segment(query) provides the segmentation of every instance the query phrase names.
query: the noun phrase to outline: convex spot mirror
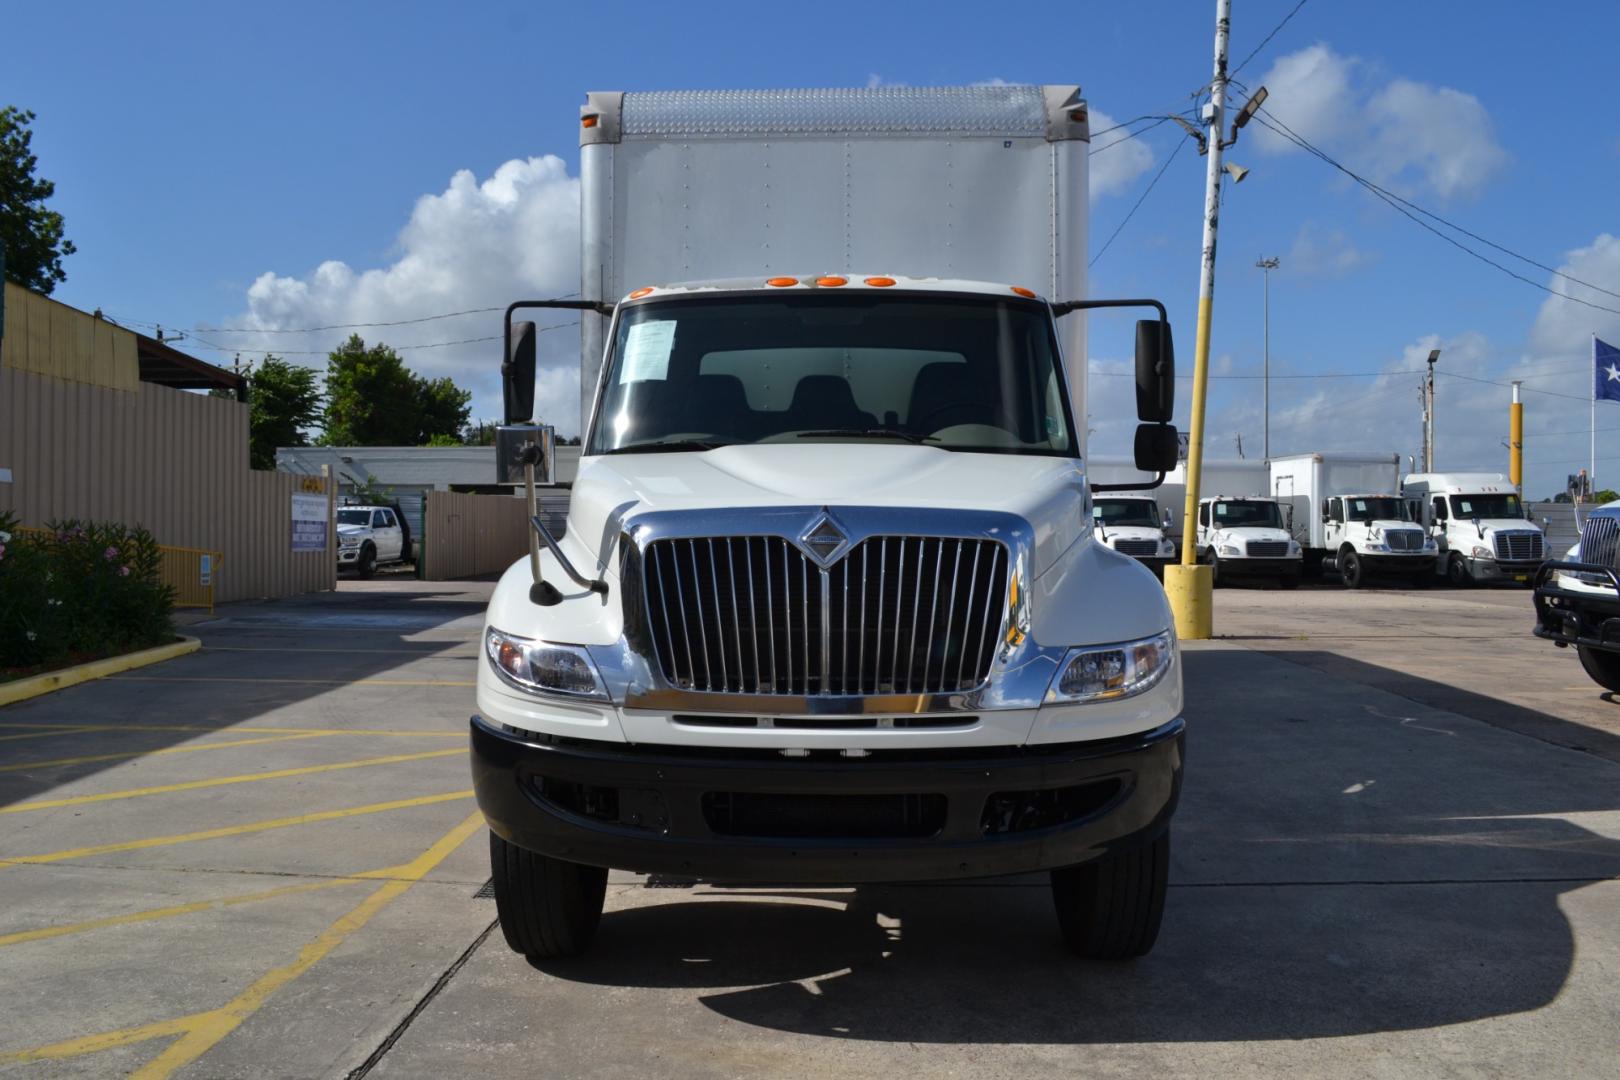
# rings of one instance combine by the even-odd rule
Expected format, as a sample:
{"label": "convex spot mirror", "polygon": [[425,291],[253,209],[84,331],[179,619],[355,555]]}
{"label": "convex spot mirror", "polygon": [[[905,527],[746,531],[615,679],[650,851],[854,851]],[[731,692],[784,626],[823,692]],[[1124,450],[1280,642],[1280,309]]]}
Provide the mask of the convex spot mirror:
{"label": "convex spot mirror", "polygon": [[1175,394],[1175,369],[1171,328],[1169,322],[1157,320],[1139,320],[1136,325],[1135,366],[1137,412],[1139,420],[1145,423],[1166,424],[1172,420]]}
{"label": "convex spot mirror", "polygon": [[1167,473],[1174,469],[1178,460],[1178,441],[1176,429],[1168,424],[1145,423],[1138,425],[1135,433],[1134,450],[1135,465],[1138,470],[1150,473]]}
{"label": "convex spot mirror", "polygon": [[496,444],[497,484],[518,485],[525,483],[524,465],[531,463],[535,465],[535,483],[552,483],[555,475],[555,430],[551,425],[512,424],[496,427]]}

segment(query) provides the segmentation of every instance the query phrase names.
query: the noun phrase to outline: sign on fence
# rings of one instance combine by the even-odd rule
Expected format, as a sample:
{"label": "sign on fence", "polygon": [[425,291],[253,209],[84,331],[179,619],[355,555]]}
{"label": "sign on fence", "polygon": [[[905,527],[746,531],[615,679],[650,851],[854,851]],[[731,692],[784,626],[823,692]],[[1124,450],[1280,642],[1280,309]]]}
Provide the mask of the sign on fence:
{"label": "sign on fence", "polygon": [[292,493],[291,498],[291,551],[321,551],[327,548],[328,502],[326,496]]}
{"label": "sign on fence", "polygon": [[199,586],[205,588],[211,586],[212,581],[213,558],[211,553],[204,553],[199,556]]}

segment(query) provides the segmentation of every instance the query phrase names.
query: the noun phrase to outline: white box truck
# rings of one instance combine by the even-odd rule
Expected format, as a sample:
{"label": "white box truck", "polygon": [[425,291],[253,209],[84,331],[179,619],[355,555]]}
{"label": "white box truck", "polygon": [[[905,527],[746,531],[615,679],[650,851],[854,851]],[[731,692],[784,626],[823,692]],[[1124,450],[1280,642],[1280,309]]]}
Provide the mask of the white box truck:
{"label": "white box truck", "polygon": [[1121,457],[1100,457],[1093,455],[1087,461],[1087,474],[1094,488],[1098,484],[1106,485],[1106,490],[1097,491],[1092,500],[1092,516],[1098,540],[1114,550],[1137,559],[1162,578],[1163,567],[1177,558],[1177,548],[1169,533],[1178,511],[1158,504],[1157,477],[1137,469],[1134,460]]}
{"label": "white box truck", "polygon": [[[1219,492],[1233,496],[1264,495],[1268,493],[1268,471],[1265,461],[1250,459],[1206,459],[1203,463],[1200,490],[1205,493]],[[1178,555],[1189,531],[1189,523],[1185,521],[1174,522],[1172,517],[1181,515],[1185,508],[1187,462],[1182,459],[1167,473],[1163,483],[1153,491],[1162,515],[1171,522],[1165,529],[1177,547]]]}
{"label": "white box truck", "polygon": [[1284,507],[1293,537],[1303,546],[1306,573],[1316,568],[1337,572],[1344,586],[1357,589],[1373,578],[1398,579],[1422,588],[1433,578],[1437,544],[1414,519],[1400,492],[1400,454],[1349,453],[1311,453],[1275,458],[1270,462],[1272,493]]}
{"label": "white box truck", "polygon": [[1223,493],[1201,498],[1198,505],[1195,537],[1197,561],[1211,566],[1215,586],[1221,586],[1239,580],[1268,580],[1283,588],[1292,588],[1298,585],[1302,572],[1302,545],[1290,536],[1284,507],[1276,498],[1265,495],[1231,495]]}
{"label": "white box truck", "polygon": [[1439,548],[1435,570],[1454,585],[1495,582],[1515,582],[1531,586],[1536,571],[1548,557],[1543,532],[1530,516],[1512,484],[1500,473],[1462,472],[1407,475],[1401,491],[1415,520],[1420,520]]}
{"label": "white box truck", "polygon": [[475,791],[490,825],[494,894],[507,943],[531,959],[579,952],[597,931],[608,867],[752,882],[829,883],[945,879],[1047,870],[1063,938],[1082,956],[1118,959],[1146,952],[1158,932],[1183,755],[1182,679],[1170,608],[1153,574],[1095,539],[1084,453],[1085,308],[1150,306],[1158,315],[1137,324],[1138,465],[1157,474],[1175,461],[1169,326],[1157,301],[1085,301],[1088,126],[1076,86],[590,94],[581,115],[582,299],[515,303],[507,312],[507,416],[496,453],[504,480],[547,472],[548,426],[530,422],[534,333],[511,316],[525,307],[582,310],[583,444],[564,537],[554,538],[537,518],[531,555],[503,575],[488,606],[470,737]]}

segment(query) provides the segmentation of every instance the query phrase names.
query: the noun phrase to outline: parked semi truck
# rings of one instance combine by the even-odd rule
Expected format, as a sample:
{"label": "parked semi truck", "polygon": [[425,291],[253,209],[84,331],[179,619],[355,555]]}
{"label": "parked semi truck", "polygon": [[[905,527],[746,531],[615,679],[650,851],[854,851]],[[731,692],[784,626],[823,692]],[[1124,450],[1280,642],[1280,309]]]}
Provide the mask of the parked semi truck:
{"label": "parked semi truck", "polygon": [[608,867],[749,882],[852,883],[1049,872],[1058,923],[1070,948],[1088,957],[1122,958],[1147,952],[1158,932],[1183,759],[1182,679],[1170,608],[1151,572],[1097,540],[1085,463],[1085,309],[1145,306],[1157,312],[1137,324],[1138,467],[1158,476],[1176,460],[1170,327],[1158,302],[1085,300],[1088,114],[1076,86],[590,94],[581,116],[581,299],[514,303],[507,313],[507,415],[496,453],[504,481],[548,475],[551,431],[532,419],[533,326],[511,320],[523,308],[581,310],[582,451],[563,538],[536,522],[530,556],[504,573],[488,605],[471,738],[474,785],[489,826],[496,907],[508,945],[533,959],[581,951],[597,930]]}
{"label": "parked semi truck", "polygon": [[1610,692],[1620,692],[1620,500],[1592,510],[1582,525],[1579,542],[1565,553],[1564,559],[1543,564],[1534,575],[1535,636],[1551,641],[1560,648],[1575,647],[1584,670],[1598,684]]}
{"label": "parked semi truck", "polygon": [[1175,519],[1175,510],[1158,504],[1155,487],[1156,478],[1137,469],[1133,459],[1092,457],[1088,458],[1087,471],[1091,484],[1107,484],[1110,489],[1093,495],[1092,514],[1098,540],[1114,550],[1137,559],[1162,577],[1163,567],[1177,558],[1177,548],[1168,533]]}
{"label": "parked semi truck", "polygon": [[1395,579],[1421,587],[1432,579],[1438,549],[1436,543],[1413,518],[1407,503],[1400,495],[1400,454],[1309,453],[1272,459],[1270,469],[1272,491],[1291,518],[1291,536],[1302,545],[1306,573],[1318,568],[1337,572],[1346,588],[1358,588],[1373,578]]}
{"label": "parked semi truck", "polygon": [[1406,476],[1401,490],[1413,518],[1420,521],[1438,546],[1436,570],[1454,585],[1507,581],[1528,585],[1547,556],[1543,532],[1530,518],[1513,485],[1500,473],[1416,473]]}

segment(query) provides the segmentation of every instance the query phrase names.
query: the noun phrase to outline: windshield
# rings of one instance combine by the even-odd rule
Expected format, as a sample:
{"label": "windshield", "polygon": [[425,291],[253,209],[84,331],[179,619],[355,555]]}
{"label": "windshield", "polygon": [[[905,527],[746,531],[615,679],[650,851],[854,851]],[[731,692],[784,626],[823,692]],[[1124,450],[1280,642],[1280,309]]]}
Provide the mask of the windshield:
{"label": "windshield", "polygon": [[1509,493],[1501,494],[1490,494],[1451,495],[1454,517],[1464,519],[1481,518],[1485,519],[1524,518],[1524,514],[1518,495]]}
{"label": "windshield", "polygon": [[1213,506],[1214,522],[1217,527],[1259,527],[1282,528],[1277,504],[1270,502],[1244,501],[1218,501]]}
{"label": "windshield", "polygon": [[364,509],[338,509],[336,513],[336,522],[340,525],[369,525],[371,518],[371,511]]}
{"label": "windshield", "polygon": [[883,294],[821,291],[672,301],[629,306],[619,320],[587,452],[597,454],[645,450],[700,450],[740,443],[907,441],[961,451],[1074,456],[1075,438],[1050,318],[1044,304],[957,295]]}
{"label": "windshield", "polygon": [[1153,501],[1145,499],[1097,498],[1093,504],[1093,519],[1102,526],[1139,526],[1153,528],[1159,528],[1158,508]]}
{"label": "windshield", "polygon": [[1400,499],[1393,497],[1351,497],[1344,500],[1346,516],[1349,521],[1367,522],[1377,520],[1386,520],[1409,521],[1410,517],[1406,504]]}

